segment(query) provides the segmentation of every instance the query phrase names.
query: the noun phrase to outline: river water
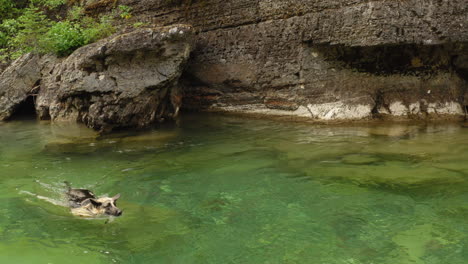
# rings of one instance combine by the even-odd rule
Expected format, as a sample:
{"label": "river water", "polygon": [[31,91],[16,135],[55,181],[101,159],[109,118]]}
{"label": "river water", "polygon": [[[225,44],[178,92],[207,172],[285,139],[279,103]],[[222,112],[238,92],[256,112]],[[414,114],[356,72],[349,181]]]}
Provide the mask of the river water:
{"label": "river water", "polygon": [[[26,120],[0,124],[0,263],[242,263],[389,264],[468,264],[468,129],[459,124],[417,125],[394,124],[378,125],[328,126],[200,114],[183,118],[178,124],[140,133],[120,132],[102,138],[77,125],[65,124],[54,125]],[[123,216],[113,219],[82,219],[71,215],[63,203],[64,181],[70,181],[74,187],[90,188],[98,195],[122,195],[117,204],[124,211]]]}

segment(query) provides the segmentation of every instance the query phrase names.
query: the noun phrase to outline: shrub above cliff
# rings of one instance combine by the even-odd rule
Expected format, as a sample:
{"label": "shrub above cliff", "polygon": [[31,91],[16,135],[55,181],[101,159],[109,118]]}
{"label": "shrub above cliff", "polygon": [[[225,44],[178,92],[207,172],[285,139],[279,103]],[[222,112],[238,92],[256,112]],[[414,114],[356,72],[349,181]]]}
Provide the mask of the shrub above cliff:
{"label": "shrub above cliff", "polygon": [[[113,17],[119,17],[118,13],[111,17],[91,17],[86,15],[83,7],[77,4],[73,5],[74,1],[69,1],[67,6],[67,0],[28,0],[22,1],[0,0],[0,61],[15,59],[23,54],[30,52],[41,54],[48,53],[53,53],[59,56],[64,56],[68,55],[76,49],[82,46],[96,41],[112,34],[115,30],[112,24]],[[68,15],[63,15],[65,9]],[[128,16],[128,10],[126,10]]]}

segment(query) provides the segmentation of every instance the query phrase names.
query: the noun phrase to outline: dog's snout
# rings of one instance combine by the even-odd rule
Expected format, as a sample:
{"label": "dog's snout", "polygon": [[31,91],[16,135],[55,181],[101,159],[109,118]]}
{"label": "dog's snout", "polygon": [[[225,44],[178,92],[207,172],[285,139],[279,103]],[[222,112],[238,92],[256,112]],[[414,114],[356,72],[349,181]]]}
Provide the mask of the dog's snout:
{"label": "dog's snout", "polygon": [[117,216],[121,216],[123,212],[124,211],[119,210],[117,213]]}

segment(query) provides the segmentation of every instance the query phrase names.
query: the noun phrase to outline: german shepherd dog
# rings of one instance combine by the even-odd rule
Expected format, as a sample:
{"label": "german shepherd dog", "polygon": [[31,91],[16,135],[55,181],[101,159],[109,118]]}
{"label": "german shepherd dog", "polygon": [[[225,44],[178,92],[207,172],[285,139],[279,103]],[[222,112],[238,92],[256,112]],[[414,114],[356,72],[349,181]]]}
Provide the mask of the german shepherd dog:
{"label": "german shepherd dog", "polygon": [[71,188],[69,183],[66,183],[68,187],[66,194],[68,198],[69,206],[73,215],[84,217],[114,216],[121,216],[123,211],[116,207],[116,201],[120,198],[120,194],[118,194],[113,197],[101,197],[97,198],[92,192],[86,189],[75,189]]}

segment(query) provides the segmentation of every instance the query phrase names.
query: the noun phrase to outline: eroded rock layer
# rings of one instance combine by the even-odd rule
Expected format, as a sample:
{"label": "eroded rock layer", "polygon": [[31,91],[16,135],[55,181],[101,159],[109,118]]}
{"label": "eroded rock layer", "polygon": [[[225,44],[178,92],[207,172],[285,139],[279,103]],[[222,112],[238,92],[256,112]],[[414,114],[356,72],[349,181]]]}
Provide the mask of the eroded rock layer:
{"label": "eroded rock layer", "polygon": [[301,116],[325,120],[344,119],[356,119],[389,116],[401,118],[434,118],[464,115],[467,104],[468,26],[468,6],[464,0],[449,1],[427,0],[390,1],[328,0],[197,0],[188,1],[142,0],[123,0],[119,2],[133,7],[134,19],[158,24],[191,23],[197,31],[197,44],[187,70],[183,76],[186,86],[184,90],[184,107],[190,109],[207,109]]}

